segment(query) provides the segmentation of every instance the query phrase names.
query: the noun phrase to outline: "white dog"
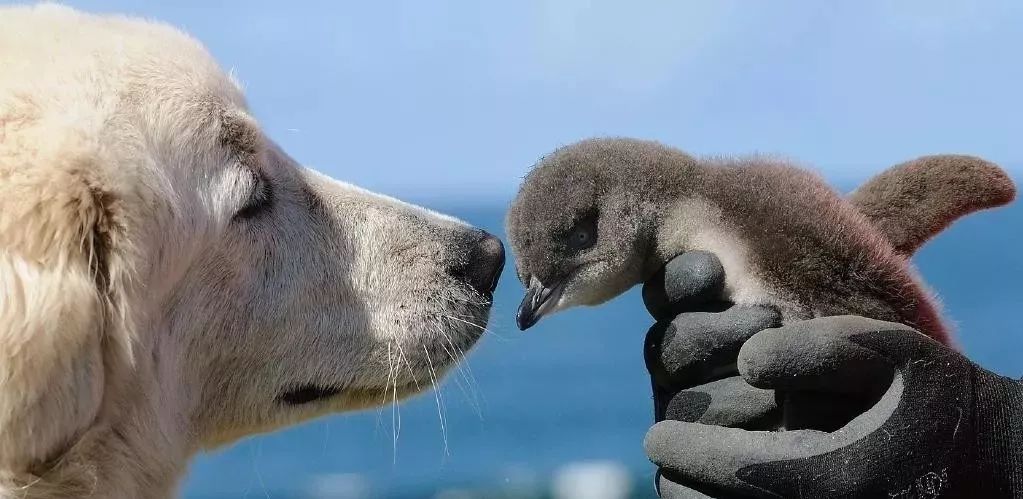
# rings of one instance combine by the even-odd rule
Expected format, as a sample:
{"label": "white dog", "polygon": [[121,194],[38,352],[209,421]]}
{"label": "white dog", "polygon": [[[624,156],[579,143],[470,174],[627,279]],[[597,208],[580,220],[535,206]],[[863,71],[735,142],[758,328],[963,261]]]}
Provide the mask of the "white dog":
{"label": "white dog", "polygon": [[0,9],[0,497],[77,497],[118,498],[171,496],[190,456],[199,450],[324,414],[391,402],[429,387],[480,337],[489,313],[491,295],[505,260],[501,243],[491,235],[453,219],[340,183],[302,168],[265,137],[248,111],[240,91],[197,42],[170,27],[128,18],[94,16],[54,5]]}

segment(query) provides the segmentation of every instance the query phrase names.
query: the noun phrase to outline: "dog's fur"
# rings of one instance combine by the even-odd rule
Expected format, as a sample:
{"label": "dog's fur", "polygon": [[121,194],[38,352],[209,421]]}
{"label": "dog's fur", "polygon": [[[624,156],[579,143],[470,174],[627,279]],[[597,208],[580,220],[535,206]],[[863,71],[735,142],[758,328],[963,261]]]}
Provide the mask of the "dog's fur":
{"label": "dog's fur", "polygon": [[[711,251],[721,259],[726,275],[724,298],[741,304],[775,305],[786,321],[831,315],[853,314],[908,324],[946,344],[952,341],[935,302],[908,260],[914,250],[961,215],[1010,202],[1016,193],[1014,183],[999,167],[978,158],[952,155],[926,157],[889,169],[844,200],[816,175],[781,160],[761,157],[701,160],[656,142],[622,138],[584,140],[562,148],[542,159],[525,179],[506,219],[520,279],[527,287],[558,286],[558,301],[549,308],[549,314],[574,306],[599,304],[646,280],[673,257],[691,250]],[[572,247],[570,238],[581,235],[593,245],[580,250]]]}
{"label": "dog's fur", "polygon": [[0,8],[0,497],[170,497],[189,457],[202,449],[325,414],[388,403],[427,388],[479,338],[489,313],[489,297],[451,275],[448,269],[463,264],[480,232],[457,220],[358,189],[301,168],[264,135],[247,110],[241,91],[197,42],[169,26],[127,18],[94,16],[55,5]]}

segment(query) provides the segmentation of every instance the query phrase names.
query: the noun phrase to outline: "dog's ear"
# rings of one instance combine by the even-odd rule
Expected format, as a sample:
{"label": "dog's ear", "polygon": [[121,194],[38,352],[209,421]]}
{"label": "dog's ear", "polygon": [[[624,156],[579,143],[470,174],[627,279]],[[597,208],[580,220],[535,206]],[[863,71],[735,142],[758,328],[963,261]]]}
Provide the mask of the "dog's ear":
{"label": "dog's ear", "polygon": [[100,409],[106,380],[104,352],[110,350],[109,327],[123,320],[113,303],[115,298],[111,272],[113,246],[117,244],[120,228],[111,208],[117,203],[100,181],[99,171],[86,155],[60,156],[61,161],[38,162],[55,156],[35,150],[29,159],[0,155],[0,471],[27,472],[44,467],[68,449],[96,419]]}
{"label": "dog's ear", "polygon": [[885,234],[899,253],[910,256],[929,239],[943,230],[959,218],[973,212],[1006,204],[1014,200],[1016,188],[1009,176],[995,164],[976,157],[960,155],[935,155],[922,157],[892,167],[873,178],[850,194],[849,200]]}

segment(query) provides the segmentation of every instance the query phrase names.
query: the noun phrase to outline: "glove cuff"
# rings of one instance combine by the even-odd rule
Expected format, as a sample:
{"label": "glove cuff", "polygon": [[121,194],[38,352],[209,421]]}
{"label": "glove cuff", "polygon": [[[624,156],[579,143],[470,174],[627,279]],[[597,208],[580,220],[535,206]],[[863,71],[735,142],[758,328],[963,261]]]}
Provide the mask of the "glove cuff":
{"label": "glove cuff", "polygon": [[1010,378],[1000,376],[974,366],[976,415],[974,415],[977,426],[978,467],[981,471],[987,468],[991,472],[983,474],[991,477],[997,490],[1004,493],[1001,497],[1023,497],[1023,384]]}

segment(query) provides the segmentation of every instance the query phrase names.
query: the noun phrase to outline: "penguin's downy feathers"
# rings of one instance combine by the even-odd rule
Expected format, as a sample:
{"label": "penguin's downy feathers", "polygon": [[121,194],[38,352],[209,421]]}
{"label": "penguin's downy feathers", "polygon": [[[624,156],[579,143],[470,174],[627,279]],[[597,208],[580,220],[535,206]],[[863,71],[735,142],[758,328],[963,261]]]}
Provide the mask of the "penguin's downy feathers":
{"label": "penguin's downy feathers", "polygon": [[975,211],[1008,203],[1016,193],[1012,181],[995,165],[971,156],[928,156],[892,167],[844,198],[814,173],[779,158],[758,157],[699,159],[656,142],[622,138],[589,139],[562,148],[541,159],[526,177],[507,215],[507,229],[519,277],[528,290],[519,313],[519,326],[526,329],[543,316],[577,305],[597,305],[642,282],[673,257],[693,249],[717,253],[726,269],[725,300],[776,306],[787,321],[827,315],[853,314],[908,324],[945,343],[952,341],[931,295],[908,261],[913,251],[958,218]]}

